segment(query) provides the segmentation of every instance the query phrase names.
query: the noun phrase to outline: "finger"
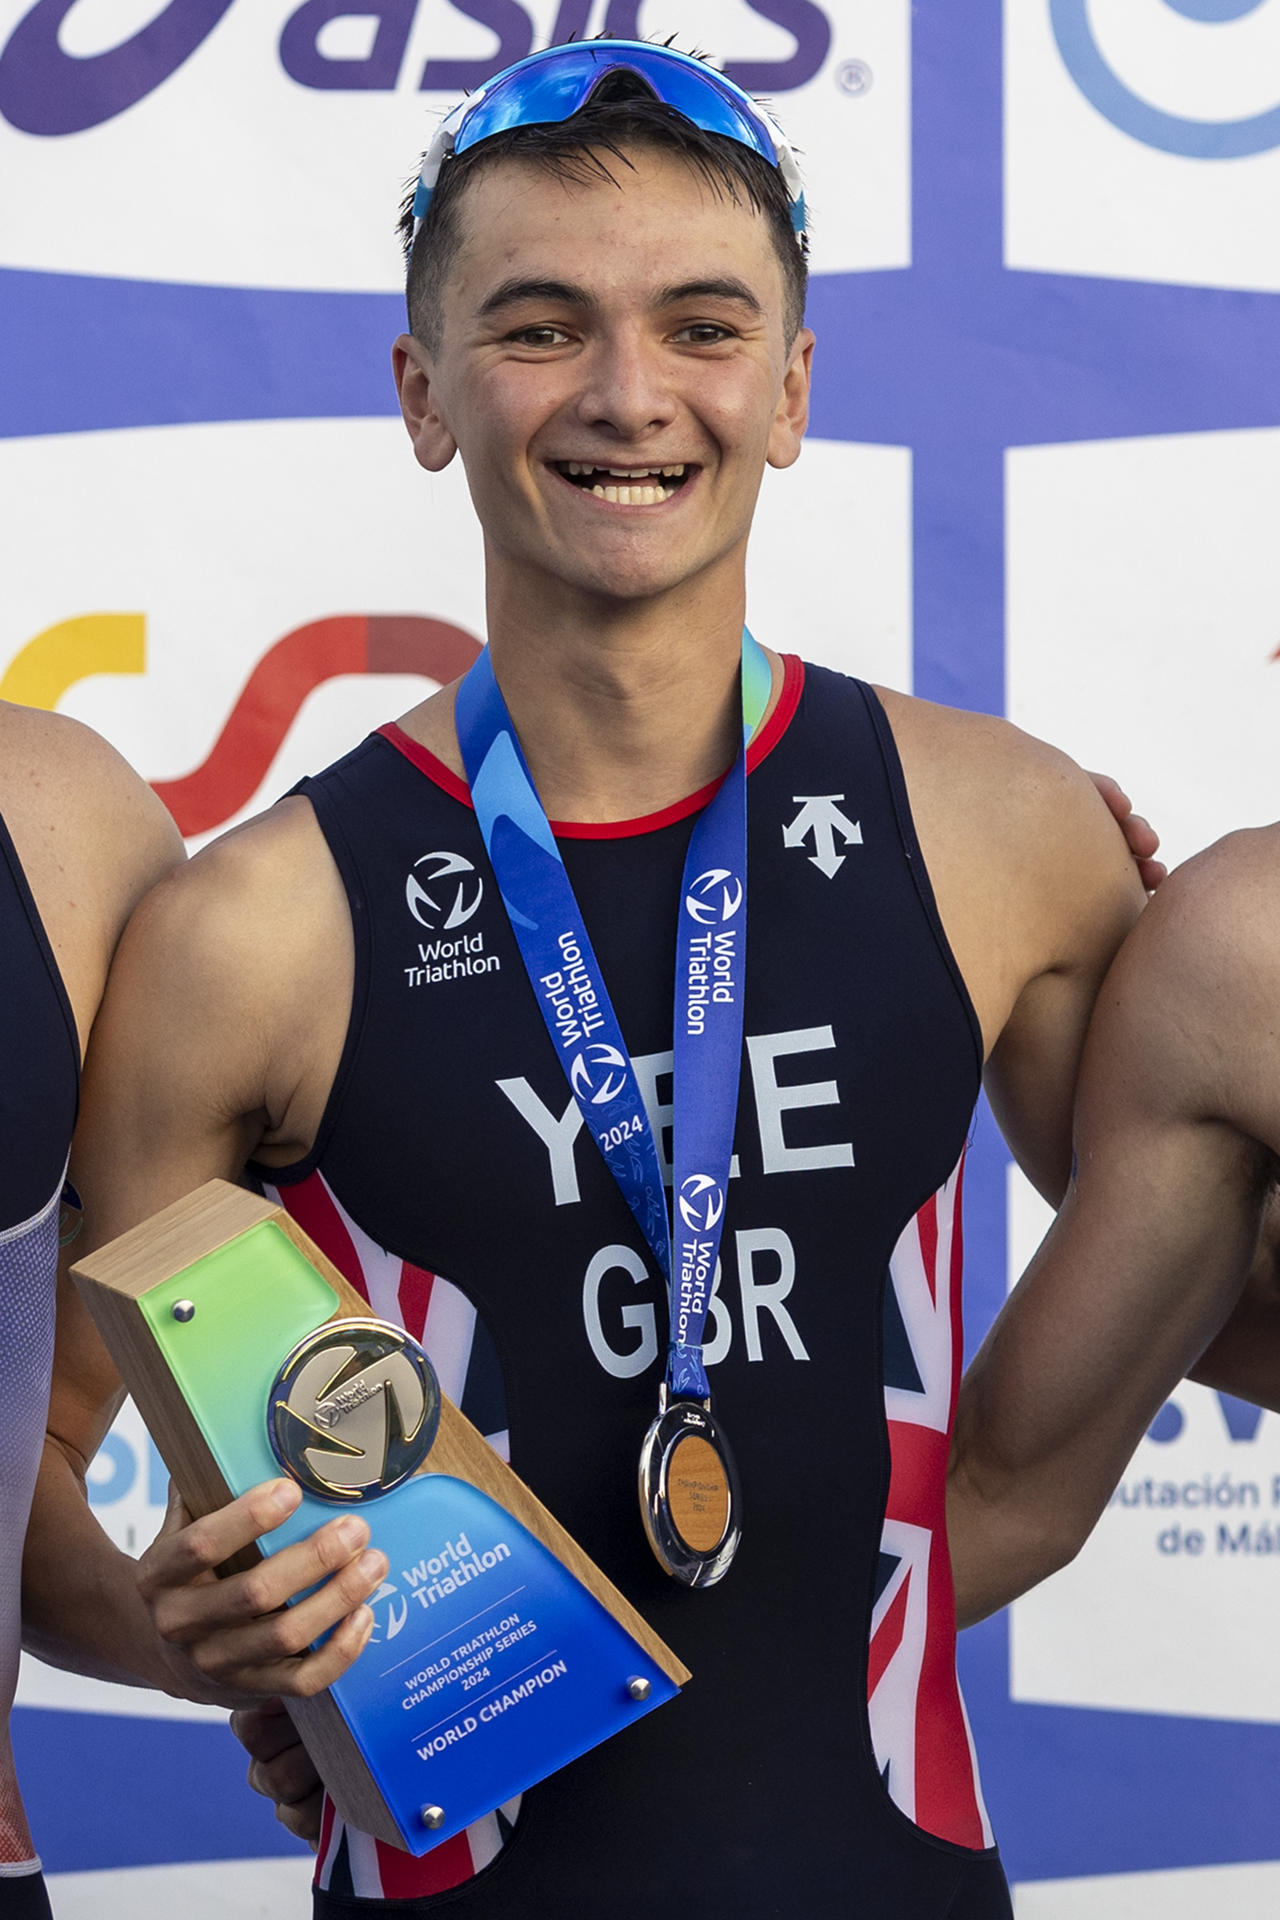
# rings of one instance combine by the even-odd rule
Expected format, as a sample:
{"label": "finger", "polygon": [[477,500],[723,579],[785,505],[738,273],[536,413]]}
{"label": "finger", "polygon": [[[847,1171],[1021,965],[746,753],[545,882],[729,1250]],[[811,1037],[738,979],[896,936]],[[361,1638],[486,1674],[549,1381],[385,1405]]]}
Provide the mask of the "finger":
{"label": "finger", "polygon": [[1122,823],[1131,810],[1131,801],[1115,779],[1108,775],[1090,771],[1087,777],[1091,780],[1116,819]]}
{"label": "finger", "polygon": [[1144,887],[1148,892],[1154,892],[1168,876],[1168,868],[1164,863],[1157,860],[1144,858],[1138,861],[1139,876]]}
{"label": "finger", "polygon": [[375,1621],[369,1606],[360,1606],[341,1623],[321,1646],[301,1659],[292,1671],[293,1693],[309,1698],[330,1686],[354,1663],[368,1643]]}
{"label": "finger", "polygon": [[246,1687],[266,1687],[288,1697],[312,1697],[331,1685],[345,1672],[364,1649],[373,1627],[373,1615],[368,1607],[360,1607],[348,1616],[319,1648],[303,1656],[296,1656],[263,1666],[243,1670],[236,1683]]}
{"label": "finger", "polygon": [[254,1760],[248,1771],[248,1781],[253,1790],[276,1803],[286,1805],[298,1804],[313,1795],[321,1785],[319,1773],[306,1750],[300,1743],[296,1743],[269,1763]]}
{"label": "finger", "polygon": [[[239,1628],[216,1633],[191,1645],[186,1655],[202,1675],[226,1689],[247,1693],[309,1696],[334,1683],[363,1649],[374,1621],[370,1608],[356,1603],[363,1593],[377,1588],[385,1571],[385,1556],[371,1555],[370,1560],[382,1563],[371,1576],[362,1570],[358,1581],[345,1572],[311,1600]],[[334,1630],[319,1648],[308,1652],[309,1643],[332,1626]]]}
{"label": "finger", "polygon": [[318,1790],[305,1800],[291,1805],[277,1805],[276,1818],[287,1830],[307,1843],[314,1853],[317,1849],[323,1806],[323,1790]]}
{"label": "finger", "polygon": [[253,1707],[237,1709],[230,1717],[231,1730],[254,1761],[271,1762],[282,1752],[298,1744],[299,1736],[283,1702],[277,1698]]}
{"label": "finger", "polygon": [[264,1534],[278,1526],[298,1507],[302,1491],[294,1482],[284,1479],[260,1484],[225,1507],[192,1522],[170,1527],[176,1512],[182,1511],[172,1496],[165,1526],[139,1562],[138,1585],[143,1597],[150,1602],[166,1588],[176,1588],[200,1579]]}
{"label": "finger", "polygon": [[1160,844],[1159,836],[1145,817],[1133,813],[1123,822],[1123,828],[1127,842],[1134,853],[1143,857],[1148,857],[1156,852]]}
{"label": "finger", "polygon": [[[368,1540],[369,1524],[356,1514],[344,1514],[296,1544],[264,1558],[252,1567],[217,1581],[156,1586],[154,1579],[149,1597],[158,1632],[174,1644],[191,1645],[215,1633],[273,1614],[297,1595],[350,1568]],[[337,1621],[372,1590],[357,1579],[337,1593],[319,1632]]]}

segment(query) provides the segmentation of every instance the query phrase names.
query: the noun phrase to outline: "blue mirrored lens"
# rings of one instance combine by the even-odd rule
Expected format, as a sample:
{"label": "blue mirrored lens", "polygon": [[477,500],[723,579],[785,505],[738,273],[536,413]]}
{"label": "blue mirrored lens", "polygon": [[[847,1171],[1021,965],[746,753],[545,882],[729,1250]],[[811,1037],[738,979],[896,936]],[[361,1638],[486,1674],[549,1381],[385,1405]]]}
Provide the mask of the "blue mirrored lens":
{"label": "blue mirrored lens", "polygon": [[705,131],[719,133],[751,148],[774,165],[778,157],[772,137],[747,97],[711,69],[679,53],[642,44],[617,42],[547,50],[495,77],[457,131],[453,151],[460,153],[501,131],[520,126],[562,122],[579,109],[606,75],[620,71],[637,74],[661,101]]}

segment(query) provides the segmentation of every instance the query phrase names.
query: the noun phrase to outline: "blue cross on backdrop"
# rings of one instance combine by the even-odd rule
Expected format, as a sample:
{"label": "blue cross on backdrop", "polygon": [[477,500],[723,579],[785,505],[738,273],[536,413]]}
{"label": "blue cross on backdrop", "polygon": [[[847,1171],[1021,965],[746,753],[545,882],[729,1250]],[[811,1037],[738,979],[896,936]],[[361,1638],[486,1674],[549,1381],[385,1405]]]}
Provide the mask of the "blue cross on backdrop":
{"label": "blue cross on backdrop", "polygon": [[[1274,295],[1011,270],[1003,262],[1002,23],[1000,0],[954,0],[913,8],[912,266],[815,277],[809,314],[820,339],[840,340],[851,372],[844,383],[818,377],[812,431],[832,439],[910,447],[914,466],[914,689],[924,697],[998,713],[1004,710],[1005,455],[1008,447],[1280,425],[1280,316]],[[385,351],[402,318],[397,297],[167,285],[0,270],[0,437],[216,420],[384,415],[394,409]],[[1008,1624],[1000,1618],[966,1635],[961,1657],[993,1819],[1013,1880],[1280,1857],[1280,1726],[1019,1704],[1009,1700]],[[93,1797],[68,1799],[52,1753],[23,1753],[24,1783],[48,1864],[55,1867],[223,1855],[230,1830],[243,1852],[290,1849],[264,1808],[250,1844],[238,1773],[178,1815],[158,1786],[144,1818],[134,1777],[119,1778],[109,1719],[66,1716]],[[1280,144],[1280,113],[1210,132],[1145,107],[1104,67],[1088,32],[1083,0],[1050,0],[1061,55],[1084,95],[1128,133],[1166,151],[1223,159]],[[985,1115],[969,1173],[970,1321],[978,1332],[1004,1297],[1006,1151]],[[155,1728],[156,1771],[179,1793],[216,1731],[168,1722]],[[1188,19],[1224,23],[1253,10],[1259,0],[1166,0]]]}

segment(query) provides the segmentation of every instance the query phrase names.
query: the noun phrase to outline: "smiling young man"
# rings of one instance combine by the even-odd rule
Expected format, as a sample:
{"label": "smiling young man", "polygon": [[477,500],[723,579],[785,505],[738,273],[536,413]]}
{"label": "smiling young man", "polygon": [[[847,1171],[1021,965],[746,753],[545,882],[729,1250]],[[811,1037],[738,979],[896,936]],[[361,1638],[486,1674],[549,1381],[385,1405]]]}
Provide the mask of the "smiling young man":
{"label": "smiling young man", "polygon": [[[531,57],[452,114],[423,170],[409,268],[410,331],[394,348],[400,402],[418,462],[435,472],[460,455],[484,535],[489,647],[472,675],[428,700],[157,890],[129,930],[101,1024],[79,1164],[95,1241],[246,1160],[376,1304],[423,1337],[449,1390],[695,1672],[682,1698],[416,1862],[323,1819],[316,1911],[333,1916],[400,1899],[492,1920],[552,1911],[645,1920],[674,1897],[709,1914],[980,1920],[1010,1912],[957,1687],[943,1488],[959,1362],[960,1170],[981,1074],[1020,1162],[1055,1201],[1069,1175],[1071,1095],[1093,995],[1144,896],[1122,839],[1086,776],[1001,721],[935,708],[801,663],[804,634],[745,635],[745,552],[762,471],[797,460],[807,417],[812,337],[803,324],[803,202],[791,155],[755,106],[708,69],[669,50],[605,40]],[[193,1527],[171,1527],[143,1566],[160,1633],[185,1645],[212,1683],[306,1691],[297,1620],[258,1618],[292,1589],[281,1563],[216,1584],[206,1572],[270,1522],[266,1492]],[[658,1505],[636,1515],[636,1460],[661,1403],[675,1420],[709,1399],[726,1509],[743,1529],[692,1560]],[[53,1416],[91,1454],[112,1376],[83,1326]],[[246,1734],[282,1799],[310,1786],[282,1720],[255,1716]],[[378,1586],[386,1563],[351,1559],[340,1574],[343,1659],[374,1629],[358,1598]],[[662,1181],[676,1191],[672,1248]]]}

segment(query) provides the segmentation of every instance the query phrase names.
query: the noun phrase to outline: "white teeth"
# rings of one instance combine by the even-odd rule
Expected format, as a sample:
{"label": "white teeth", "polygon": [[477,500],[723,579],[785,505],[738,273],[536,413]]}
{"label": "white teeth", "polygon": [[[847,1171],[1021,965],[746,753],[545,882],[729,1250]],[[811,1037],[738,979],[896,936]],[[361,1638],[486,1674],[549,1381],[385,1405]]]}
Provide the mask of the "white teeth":
{"label": "white teeth", "polygon": [[645,506],[659,504],[669,498],[669,492],[661,486],[637,485],[627,486],[608,486],[596,485],[590,489],[593,496],[615,504]]}

